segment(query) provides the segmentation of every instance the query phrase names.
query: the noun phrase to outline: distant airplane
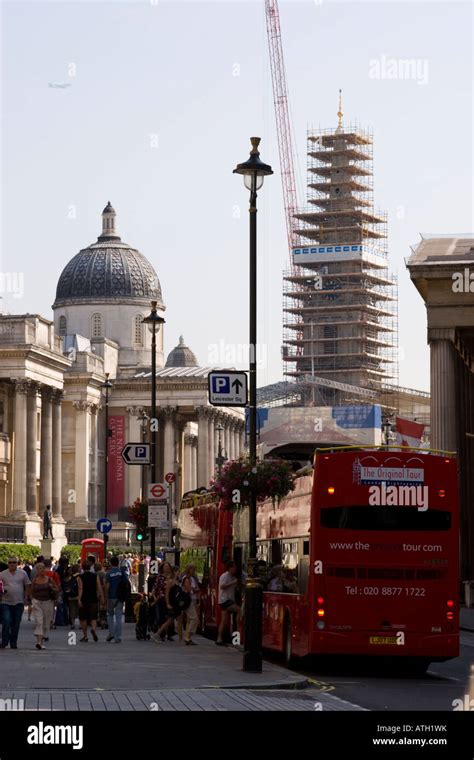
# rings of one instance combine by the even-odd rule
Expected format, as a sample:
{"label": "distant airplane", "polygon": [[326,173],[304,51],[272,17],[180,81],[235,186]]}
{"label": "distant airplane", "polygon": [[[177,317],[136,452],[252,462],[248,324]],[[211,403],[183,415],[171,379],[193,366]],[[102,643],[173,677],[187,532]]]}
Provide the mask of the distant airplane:
{"label": "distant airplane", "polygon": [[48,86],[51,88],[59,88],[64,89],[69,87],[72,86],[70,83],[62,84],[49,83]]}

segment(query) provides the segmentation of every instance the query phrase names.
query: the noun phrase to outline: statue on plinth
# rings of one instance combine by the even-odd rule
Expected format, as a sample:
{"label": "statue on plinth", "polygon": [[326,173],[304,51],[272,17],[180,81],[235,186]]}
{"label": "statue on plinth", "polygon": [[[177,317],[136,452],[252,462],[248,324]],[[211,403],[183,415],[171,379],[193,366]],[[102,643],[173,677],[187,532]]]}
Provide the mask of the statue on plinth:
{"label": "statue on plinth", "polygon": [[50,536],[53,540],[52,527],[52,523],[51,506],[47,505],[44,512],[43,517],[43,539],[47,539]]}

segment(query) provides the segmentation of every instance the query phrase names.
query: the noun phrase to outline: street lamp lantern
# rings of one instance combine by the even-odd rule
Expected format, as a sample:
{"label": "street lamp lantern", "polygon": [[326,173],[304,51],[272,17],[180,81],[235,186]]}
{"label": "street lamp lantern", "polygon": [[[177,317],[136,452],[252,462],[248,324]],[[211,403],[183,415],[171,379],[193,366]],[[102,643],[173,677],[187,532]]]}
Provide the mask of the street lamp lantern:
{"label": "street lamp lantern", "polygon": [[[108,466],[109,444],[109,439],[113,433],[109,428],[109,395],[113,385],[109,378],[110,373],[106,373],[105,376],[106,380],[101,385],[101,389],[105,391],[105,461],[104,484],[104,502],[103,515],[106,519],[108,515]],[[104,534],[104,543],[106,548],[108,538],[108,534]]]}
{"label": "street lamp lantern", "polygon": [[249,159],[245,162],[238,164],[233,173],[244,175],[244,186],[250,191],[258,191],[263,185],[264,177],[273,174],[271,167],[260,160],[260,155],[258,148],[261,138],[257,137],[251,137],[250,139],[252,146]]}
{"label": "street lamp lantern", "polygon": [[[257,374],[256,355],[257,333],[257,192],[263,185],[264,177],[273,174],[272,168],[261,161],[258,149],[260,137],[250,137],[252,148],[249,159],[245,162],[237,165],[234,173],[243,175],[245,187],[250,191],[250,201],[249,210],[250,230],[249,251],[250,255],[249,278],[249,402],[248,406],[249,418],[249,462],[252,472],[256,474],[257,458]],[[262,617],[263,589],[256,574],[257,554],[257,500],[255,475],[252,479],[249,510],[249,546],[246,584],[245,589],[245,629],[243,669],[248,672],[262,672]]]}
{"label": "street lamp lantern", "polygon": [[[143,324],[147,324],[152,334],[151,357],[151,420],[152,424],[151,435],[151,482],[156,483],[157,434],[156,401],[156,336],[160,329],[161,325],[165,323],[164,318],[159,315],[157,311],[157,301],[151,301],[151,313],[141,321]],[[156,559],[156,539],[155,528],[150,528],[150,537],[151,547],[150,551],[152,560]]]}

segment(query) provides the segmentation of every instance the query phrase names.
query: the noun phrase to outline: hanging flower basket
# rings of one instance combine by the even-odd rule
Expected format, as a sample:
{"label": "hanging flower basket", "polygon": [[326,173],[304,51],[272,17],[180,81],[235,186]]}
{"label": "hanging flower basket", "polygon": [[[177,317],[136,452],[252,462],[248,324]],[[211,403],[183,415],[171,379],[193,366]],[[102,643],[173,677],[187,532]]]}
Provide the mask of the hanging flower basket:
{"label": "hanging flower basket", "polygon": [[145,500],[141,500],[137,498],[132,506],[129,507],[129,515],[130,521],[134,523],[138,528],[146,528],[148,523],[148,502]]}
{"label": "hanging flower basket", "polygon": [[252,488],[256,489],[257,503],[270,498],[278,502],[295,488],[292,467],[290,463],[284,460],[264,460],[256,463],[256,472],[252,472],[248,459],[239,459],[225,464],[213,484],[213,488],[220,498],[225,509],[234,509],[249,505]]}

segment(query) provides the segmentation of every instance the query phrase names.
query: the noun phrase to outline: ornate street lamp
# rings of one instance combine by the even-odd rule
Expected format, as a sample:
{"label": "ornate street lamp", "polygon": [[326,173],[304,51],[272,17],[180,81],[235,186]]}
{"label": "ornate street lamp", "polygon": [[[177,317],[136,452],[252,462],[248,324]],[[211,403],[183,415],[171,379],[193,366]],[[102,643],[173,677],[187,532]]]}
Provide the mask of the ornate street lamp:
{"label": "ornate street lamp", "polygon": [[[109,378],[109,373],[105,374],[106,379],[104,383],[101,384],[101,389],[105,390],[105,464],[104,487],[104,504],[103,515],[106,519],[108,516],[108,466],[109,444],[109,439],[112,434],[112,430],[109,429],[109,395],[113,385]],[[104,549],[107,549],[108,534],[106,532],[103,536],[104,542]]]}
{"label": "ornate street lamp", "polygon": [[[151,422],[152,426],[151,433],[151,484],[156,482],[157,435],[156,396],[156,336],[161,326],[165,321],[157,312],[157,301],[151,301],[151,313],[141,321],[148,325],[152,334],[151,357]],[[155,528],[150,528],[150,535],[151,549],[150,551],[152,560],[156,559],[156,537]]]}
{"label": "ornate street lamp", "polygon": [[[257,192],[263,185],[264,177],[273,174],[271,167],[260,160],[258,148],[260,141],[260,137],[250,137],[252,148],[249,159],[245,162],[237,165],[234,173],[243,175],[245,187],[250,191],[250,199],[249,212],[250,228],[249,327],[249,456],[250,466],[256,478],[257,449],[257,373],[256,354],[257,332]],[[263,589],[256,575],[257,552],[256,535],[257,511],[257,501],[255,487],[251,492],[249,511],[249,554],[245,592],[245,632],[243,670],[250,672],[262,672],[262,613]]]}

